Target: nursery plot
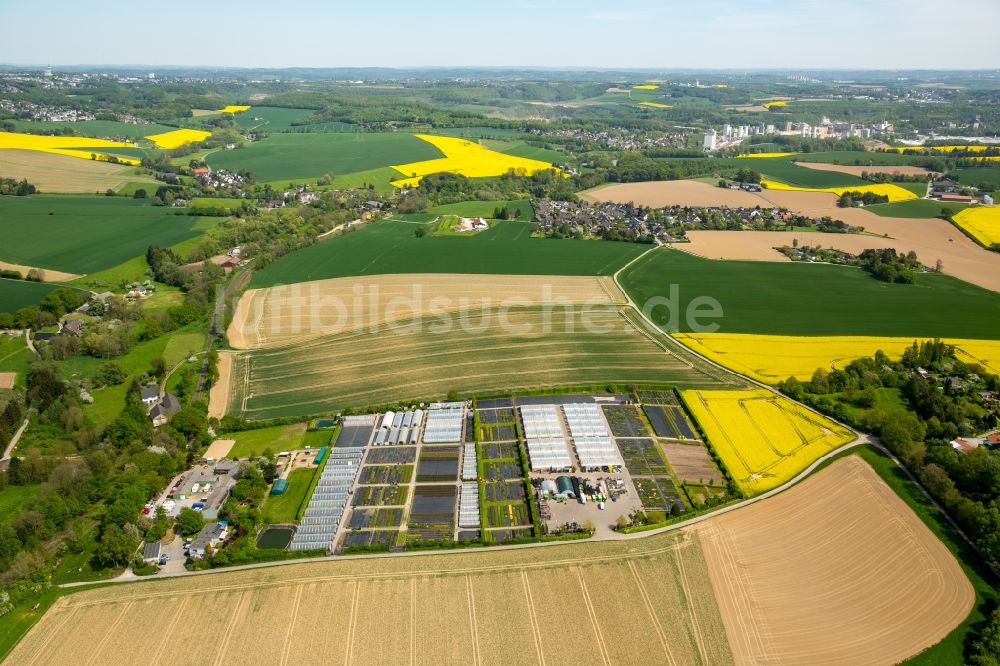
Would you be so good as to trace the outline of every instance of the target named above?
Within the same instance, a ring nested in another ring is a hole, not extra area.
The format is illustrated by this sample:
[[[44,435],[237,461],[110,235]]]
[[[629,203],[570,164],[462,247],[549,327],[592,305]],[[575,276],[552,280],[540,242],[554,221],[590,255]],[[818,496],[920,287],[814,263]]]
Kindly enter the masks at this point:
[[[349,524],[349,529],[384,528],[392,527],[397,528],[402,524],[404,511],[402,508],[378,509],[366,509],[356,508],[352,512]]]
[[[368,485],[381,485],[385,484],[392,485],[409,483],[413,473],[413,465],[365,465],[362,469],[358,481],[359,484]]]
[[[417,470],[417,483],[454,482],[458,477],[460,447],[454,446],[439,446],[429,447],[425,446],[420,452]]]
[[[405,505],[409,492],[408,486],[359,486],[355,491],[352,497],[352,506],[400,506]]]
[[[683,481],[694,483],[723,484],[724,478],[706,448],[700,444],[683,444],[661,443],[661,447],[676,476]]]
[[[369,449],[367,454],[366,463],[370,465],[382,465],[402,463],[403,464],[415,462],[417,450],[416,447],[374,447]]]
[[[485,492],[485,498],[487,502],[500,501],[498,502],[524,500],[526,497],[525,490],[523,481],[512,481],[510,482],[494,482],[485,484],[484,488]]]
[[[649,433],[639,414],[637,406],[632,405],[605,405],[603,409],[612,433],[613,437],[647,437]]]

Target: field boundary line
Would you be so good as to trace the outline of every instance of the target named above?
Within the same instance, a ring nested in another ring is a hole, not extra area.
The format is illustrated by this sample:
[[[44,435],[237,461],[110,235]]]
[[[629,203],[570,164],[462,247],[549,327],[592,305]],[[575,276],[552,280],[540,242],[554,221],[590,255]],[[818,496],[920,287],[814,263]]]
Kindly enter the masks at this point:
[[[410,665],[414,666],[416,662],[416,578],[410,578],[410,623],[409,632],[410,654]]]
[[[122,622],[126,614],[134,604],[134,601],[123,604],[121,612],[111,625],[105,632],[103,637],[98,643],[85,663],[88,664],[94,664],[97,657],[109,640],[112,634]]]
[[[356,628],[360,591],[360,581],[355,581],[354,590],[352,597],[349,625],[345,643],[345,666],[350,666],[353,654],[353,641]]]
[[[221,641],[220,641],[217,653],[213,662],[216,666],[220,665],[228,649],[228,645],[238,623],[239,619],[243,612],[245,604],[249,603],[249,588],[241,593],[239,601],[235,605],[233,613],[227,624],[226,630]]]
[[[67,606],[68,610],[65,617],[57,626],[53,631],[53,636],[59,635],[63,628],[76,613],[79,607],[71,606]],[[41,655],[47,645],[46,646],[47,641],[42,643],[31,657],[27,661],[28,664],[34,664]]]
[[[582,574],[582,569],[579,567],[575,567],[575,572],[584,600],[588,615],[594,629],[602,659],[606,666],[611,666],[611,662],[603,634],[587,587]]]
[[[467,594],[469,606],[469,614],[473,646],[473,662],[478,665],[482,663],[479,642],[479,635],[475,607],[475,597],[471,579],[471,576],[467,574],[465,578]]]
[[[293,630],[295,626],[302,596],[304,585],[301,584],[296,586],[296,592],[293,604],[292,611],[284,642],[280,663],[284,666],[288,663],[292,642],[292,638]]]
[[[667,638],[657,617],[644,585],[636,569],[634,560],[629,560],[627,564],[648,613],[653,624],[662,647],[668,663],[675,666],[677,663],[669,648]]]
[[[185,595],[180,597],[180,607],[174,611],[174,616],[169,623],[167,629],[163,634],[159,645],[156,650],[150,663],[155,664],[159,664],[163,654],[167,647],[170,637],[183,615],[189,602],[193,595]]]
[[[693,599],[688,585],[682,555],[679,551],[676,561],[679,573],[680,582],[689,616],[693,635],[702,663],[708,663],[706,652],[703,641],[700,625],[698,621],[696,609],[694,608]]]
[[[527,574],[527,570],[522,570],[521,573],[522,584],[529,612],[529,618],[531,625],[533,639],[539,662],[542,666],[545,666],[545,661],[541,638],[541,633],[537,623],[536,611],[534,606]]]

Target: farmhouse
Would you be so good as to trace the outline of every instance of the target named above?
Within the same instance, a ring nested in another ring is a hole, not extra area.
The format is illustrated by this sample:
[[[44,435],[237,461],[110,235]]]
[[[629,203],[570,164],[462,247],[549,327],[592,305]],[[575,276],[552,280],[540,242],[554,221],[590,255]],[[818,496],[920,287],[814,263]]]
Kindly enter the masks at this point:
[[[210,548],[215,549],[228,535],[228,525],[227,521],[220,521],[216,523],[205,525],[193,541],[190,547],[189,553],[191,558],[196,559],[202,559],[207,553]]]
[[[62,331],[65,334],[78,337],[82,334],[83,322],[79,320],[64,320]]]
[[[462,218],[460,224],[452,226],[452,230],[456,232],[477,231],[487,229],[489,226],[483,217],[477,217],[475,218]]]
[[[143,387],[140,391],[141,401],[149,408],[153,407],[160,399],[160,393],[159,388],[154,386],[155,387]]]
[[[159,427],[169,422],[173,415],[180,411],[181,407],[177,398],[173,395],[168,393],[150,410],[149,415],[152,421],[154,427]]]

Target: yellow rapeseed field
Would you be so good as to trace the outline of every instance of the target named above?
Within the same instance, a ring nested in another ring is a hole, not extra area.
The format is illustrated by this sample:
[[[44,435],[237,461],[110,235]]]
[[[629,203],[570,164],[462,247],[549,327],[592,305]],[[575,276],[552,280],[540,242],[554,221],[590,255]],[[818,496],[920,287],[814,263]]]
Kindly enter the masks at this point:
[[[842,368],[854,359],[872,356],[879,349],[894,359],[900,357],[905,349],[912,345],[915,339],[908,337],[844,336],[793,336],[715,333],[696,334],[678,333],[673,337],[692,350],[734,371],[765,383],[776,383],[793,376],[802,380],[810,379],[817,368],[833,369]],[[947,339],[948,343],[958,348],[959,357],[969,364],[978,363],[994,373],[1000,373],[1000,340]]]
[[[640,102],[639,106],[652,108],[663,109],[673,108],[673,105],[666,104],[657,102]]]
[[[1000,146],[972,145],[946,145],[942,146],[906,146],[890,147],[889,150],[901,153],[907,150],[933,151],[940,152],[952,152],[956,151],[973,152],[982,152],[990,148],[1000,148]]]
[[[775,100],[777,101],[772,101],[764,103],[763,106],[768,109],[775,107],[786,107],[788,102],[781,100]]]
[[[243,112],[249,110],[251,107],[248,105],[228,105],[217,111],[224,113],[231,113],[233,114]]]
[[[778,158],[796,155],[798,153],[792,152],[764,152],[760,153],[746,153],[737,155],[737,158]]]
[[[760,183],[769,189],[783,191],[823,192],[835,194],[839,196],[846,192],[872,192],[876,194],[885,195],[889,198],[889,203],[918,198],[916,194],[902,187],[890,183],[826,188],[808,187],[801,187],[766,178],[762,178]]]
[[[1000,244],[1000,207],[994,206],[978,206],[965,209],[952,216],[953,220],[964,230],[985,246],[989,247],[995,244]]]
[[[96,159],[102,161],[109,161],[108,155],[89,149],[94,148],[131,148],[135,144],[96,138],[72,136],[48,136],[6,132],[0,132],[0,149],[16,149],[37,151],[58,154],[85,159]],[[139,164],[138,160],[121,157],[118,162],[131,165]]]
[[[406,177],[392,182],[395,187],[415,187],[422,177],[435,173],[447,172],[459,174],[469,177],[487,177],[503,175],[511,169],[529,175],[539,171],[555,168],[551,163],[509,155],[488,149],[476,143],[460,138],[420,134],[414,135],[436,147],[447,157],[400,165],[391,167]]]
[[[197,143],[211,136],[211,132],[201,130],[185,129],[179,129],[168,132],[146,136],[145,138],[151,141],[159,148],[168,149],[172,149],[188,143]]]
[[[659,89],[659,85],[653,84],[642,84],[633,86],[633,89],[637,90],[641,90],[654,91]]]
[[[747,495],[756,495],[785,483],[820,457],[853,440],[852,432],[790,400],[763,389],[756,390],[684,391],[681,396],[735,481]]]

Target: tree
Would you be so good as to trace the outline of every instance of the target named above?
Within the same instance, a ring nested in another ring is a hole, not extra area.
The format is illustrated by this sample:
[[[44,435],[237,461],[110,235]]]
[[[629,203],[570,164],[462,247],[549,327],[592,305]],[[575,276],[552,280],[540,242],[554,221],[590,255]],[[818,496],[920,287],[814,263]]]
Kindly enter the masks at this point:
[[[145,199],[149,196],[145,189],[140,188],[135,190],[133,197],[135,199]]]
[[[418,238],[422,238],[426,236],[427,232],[426,228],[423,226],[418,226],[415,230],[414,235]]]
[[[151,362],[151,372],[153,376],[161,380],[165,377],[167,371],[165,359],[161,357],[154,357]]]
[[[201,513],[192,509],[187,508],[183,508],[180,513],[176,521],[176,526],[183,536],[192,536],[198,533],[204,526],[205,522]]]
[[[127,371],[119,364],[115,362],[105,362],[99,367],[95,377],[95,382],[100,386],[118,385],[125,381],[128,377]]]
[[[105,529],[95,553],[95,557],[103,566],[122,566],[127,562],[137,545],[129,536],[124,529],[115,524],[111,524]]]

